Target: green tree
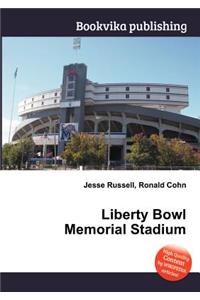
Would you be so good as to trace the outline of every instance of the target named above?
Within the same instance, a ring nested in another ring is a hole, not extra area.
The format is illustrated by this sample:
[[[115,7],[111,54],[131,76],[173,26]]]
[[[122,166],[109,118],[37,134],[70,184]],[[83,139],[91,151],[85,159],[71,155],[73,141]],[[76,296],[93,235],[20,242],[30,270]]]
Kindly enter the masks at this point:
[[[6,169],[8,167],[10,167],[10,156],[12,144],[7,143],[3,145],[2,152],[2,160],[3,168]]]
[[[178,159],[177,160],[177,165],[187,166],[195,166],[199,165],[200,162],[199,162],[195,153],[191,146],[187,143],[179,139],[175,139],[171,140],[171,145],[173,152],[174,150],[175,155]]]
[[[172,141],[168,140],[162,136],[159,136],[155,134],[153,135],[151,135],[150,140],[153,142],[157,149],[158,153],[157,159],[158,161],[158,165],[161,166],[173,166],[177,165],[177,162],[179,159],[175,153],[174,152],[171,146],[171,142]]]
[[[170,140],[156,134],[152,135],[148,138],[142,134],[137,134],[132,138],[133,142],[131,147],[131,151],[128,156],[128,160],[132,161],[136,166],[147,166],[151,165],[160,166],[170,167],[175,166],[196,166],[200,165],[200,161],[197,155],[189,144],[179,139],[172,139]]]
[[[105,162],[106,152],[106,145],[103,136],[100,136],[90,135],[86,133],[79,133],[72,135],[71,139],[68,141],[64,151],[61,156],[64,159],[66,159],[67,164],[73,166],[78,166],[83,165],[81,166],[90,165],[101,165]]]
[[[194,151],[190,145],[184,141],[180,139],[175,138],[170,140],[167,139],[162,136],[152,135],[150,138],[151,140],[157,147],[159,155],[158,156],[159,165],[162,166],[198,166],[200,162]]]
[[[25,165],[28,161],[33,155],[34,148],[34,144],[32,138],[25,138],[20,140],[15,144],[5,144],[3,147],[2,152],[2,156],[3,164],[4,168],[15,169],[20,169],[25,166]]]
[[[137,166],[142,166],[147,165],[145,166],[152,165],[157,165],[158,163],[158,151],[156,146],[154,142],[150,141],[152,140],[148,138],[142,134],[136,134],[132,139],[133,143],[130,150],[131,150],[127,157],[129,161],[131,161]]]

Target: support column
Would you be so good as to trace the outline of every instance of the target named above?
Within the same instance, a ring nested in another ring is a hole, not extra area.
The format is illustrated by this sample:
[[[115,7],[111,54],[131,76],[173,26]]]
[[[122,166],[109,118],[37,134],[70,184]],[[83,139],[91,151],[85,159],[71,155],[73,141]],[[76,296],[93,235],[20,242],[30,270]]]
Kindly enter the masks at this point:
[[[127,133],[126,130],[127,130],[126,126],[127,128],[126,123],[126,117],[125,113],[122,113],[122,131],[123,133]]]
[[[94,133],[98,133],[98,123],[96,119],[95,118],[94,125]]]
[[[96,112],[94,112],[94,133],[98,133],[98,123],[97,116]]]
[[[180,138],[180,137],[182,129],[181,123],[179,123],[179,140]]]
[[[123,156],[125,168],[126,168],[126,163],[127,147],[127,129],[126,118],[126,114],[124,113],[122,113],[122,131],[125,135],[123,149]]]
[[[111,135],[110,137],[111,131],[111,115],[108,111],[107,115],[108,113],[108,148],[107,163],[107,168],[110,169],[110,156],[111,140]]]
[[[159,119],[159,136],[161,136],[162,132],[162,121],[160,117]]]
[[[34,128],[32,124],[29,124],[31,131],[31,136],[33,136],[34,132]]]
[[[52,120],[51,117],[48,117],[49,123],[49,131],[50,135],[52,132],[52,128],[53,128],[52,124]]]
[[[124,158],[124,165],[126,169],[126,163],[127,149],[127,141],[125,137],[124,139],[123,152],[123,157],[124,155],[123,160]]]
[[[200,145],[200,130],[199,128],[198,137],[198,142]]]

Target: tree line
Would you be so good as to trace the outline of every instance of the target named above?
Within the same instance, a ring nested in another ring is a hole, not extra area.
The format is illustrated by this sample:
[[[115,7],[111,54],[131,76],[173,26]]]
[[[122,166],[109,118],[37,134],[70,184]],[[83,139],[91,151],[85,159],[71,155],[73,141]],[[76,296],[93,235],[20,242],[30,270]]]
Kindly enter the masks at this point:
[[[127,162],[134,167],[153,166],[151,167],[195,166],[195,167],[200,165],[200,158],[199,153],[195,152],[189,144],[180,139],[176,138],[170,140],[161,136],[154,134],[148,137],[141,133],[142,134],[137,134],[132,137],[132,144],[126,158]],[[98,136],[85,133],[77,133],[72,135],[70,139],[67,143],[61,156],[65,161],[68,166],[72,167],[85,166],[89,165],[94,166],[102,166],[106,164],[107,158],[107,146],[103,135]],[[29,166],[30,158],[34,157],[34,144],[32,138],[26,138],[20,140],[17,144],[6,144],[3,146],[2,157],[3,169],[20,169]]]

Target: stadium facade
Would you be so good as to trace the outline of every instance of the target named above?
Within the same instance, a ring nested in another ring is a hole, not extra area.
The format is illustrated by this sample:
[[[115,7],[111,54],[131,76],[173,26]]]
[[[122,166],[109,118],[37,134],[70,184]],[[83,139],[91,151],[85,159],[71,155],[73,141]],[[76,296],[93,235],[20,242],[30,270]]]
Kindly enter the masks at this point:
[[[134,134],[142,132],[148,136],[155,133],[163,136],[167,138],[172,138],[177,137],[191,144],[194,149],[199,149],[200,145],[200,119],[190,117],[181,114],[182,109],[186,108],[189,104],[188,95],[188,86],[184,85],[147,83],[106,83],[102,84],[91,81],[87,79],[87,66],[84,64],[71,64],[64,66],[62,84],[60,88],[38,93],[25,99],[19,103],[19,108],[18,113],[22,120],[13,135],[12,141],[16,142],[22,138],[32,136],[35,144],[35,153],[42,153],[43,156],[59,156],[64,148],[66,141],[60,138],[60,129],[64,124],[73,126],[79,132],[85,132],[98,135],[103,132],[109,151],[108,159],[111,161],[124,161],[127,153],[130,151],[131,143],[131,138]]]

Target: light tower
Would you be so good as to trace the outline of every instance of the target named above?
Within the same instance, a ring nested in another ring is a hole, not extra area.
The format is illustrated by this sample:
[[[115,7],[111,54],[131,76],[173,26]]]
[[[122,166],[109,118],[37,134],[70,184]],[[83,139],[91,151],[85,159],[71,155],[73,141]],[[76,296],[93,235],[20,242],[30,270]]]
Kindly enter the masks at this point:
[[[9,130],[8,143],[12,142],[11,141],[12,125],[13,118],[14,108],[15,93],[16,89],[16,82],[18,70],[18,67],[17,67],[14,73],[14,78],[13,93],[11,107],[11,112],[10,121]]]

